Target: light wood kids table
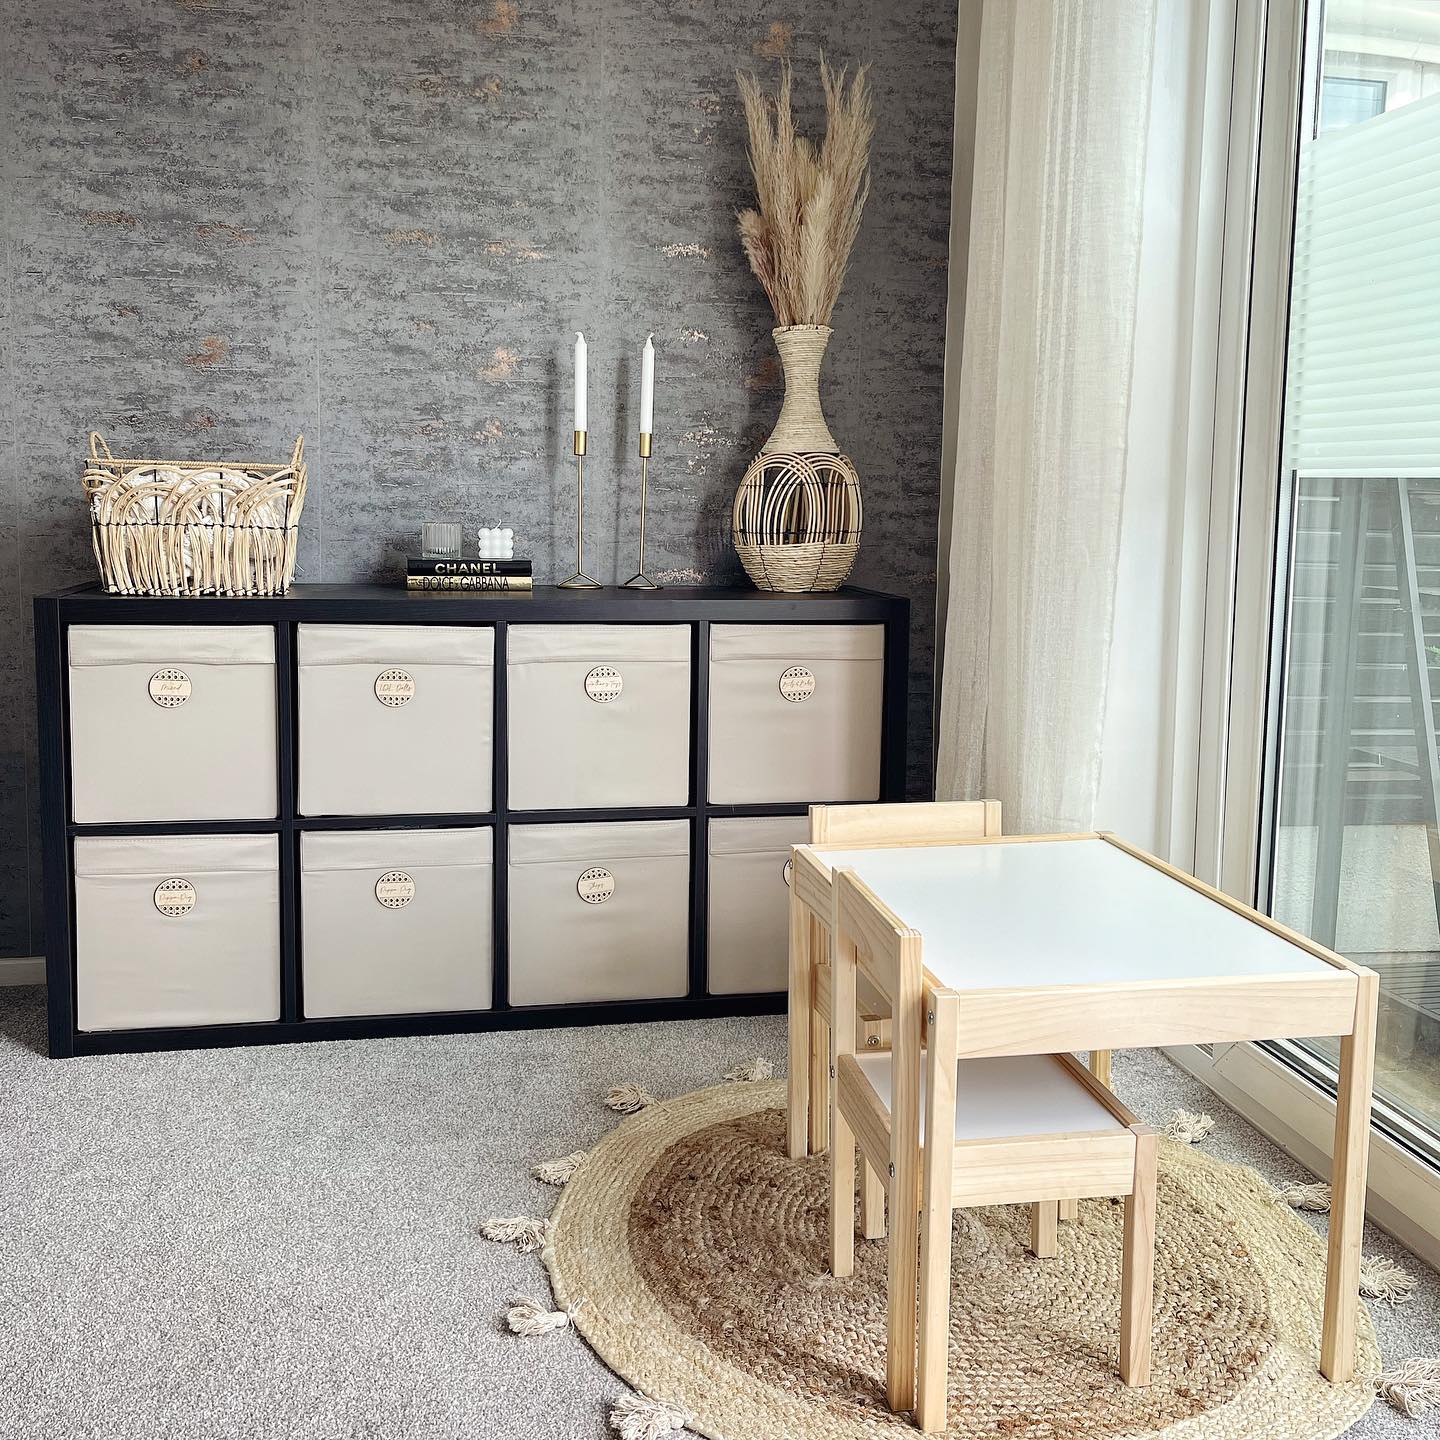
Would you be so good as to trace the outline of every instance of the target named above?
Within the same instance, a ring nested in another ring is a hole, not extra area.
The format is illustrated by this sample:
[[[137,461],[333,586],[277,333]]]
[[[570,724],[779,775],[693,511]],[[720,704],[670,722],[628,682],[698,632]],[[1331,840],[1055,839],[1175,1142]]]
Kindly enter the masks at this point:
[[[792,964],[805,965],[814,928],[805,912],[832,924],[832,872],[852,869],[884,905],[921,936],[926,986],[959,991],[959,1057],[967,1058],[1339,1035],[1341,1044],[1320,1370],[1333,1382],[1353,1375],[1379,977],[1201,882],[1108,834],[1010,837],[924,845],[795,847],[792,877]],[[912,1169],[917,1204],[890,1215],[891,1254],[919,1253],[919,1156],[896,1152],[896,1194],[910,1188],[903,1170]],[[915,1316],[915,1268],[890,1281],[910,1290],[894,1314]],[[928,1285],[950,1284],[950,1277],[920,1275],[920,1302]]]

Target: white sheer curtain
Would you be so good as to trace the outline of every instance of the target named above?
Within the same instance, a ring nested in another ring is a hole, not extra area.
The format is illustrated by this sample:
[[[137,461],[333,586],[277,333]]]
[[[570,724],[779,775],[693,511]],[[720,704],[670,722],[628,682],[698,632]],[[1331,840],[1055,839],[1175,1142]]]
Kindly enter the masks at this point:
[[[983,0],[963,343],[958,383],[947,399],[957,428],[942,676],[937,789],[942,798],[998,796],[1012,832],[1089,828],[1098,790],[1124,488],[1156,0]]]

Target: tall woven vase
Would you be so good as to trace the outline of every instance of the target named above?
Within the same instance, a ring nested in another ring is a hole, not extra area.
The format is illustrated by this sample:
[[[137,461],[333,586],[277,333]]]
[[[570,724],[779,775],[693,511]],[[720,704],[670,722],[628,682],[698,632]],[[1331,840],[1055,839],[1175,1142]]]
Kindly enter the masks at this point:
[[[785,374],[785,397],[775,429],[747,471],[735,498],[732,520],[735,548],[749,577],[761,590],[795,592],[835,590],[844,582],[854,564],[861,534],[862,506],[857,470],[832,437],[820,405],[819,374],[832,331],[828,326],[798,325],[772,330]]]

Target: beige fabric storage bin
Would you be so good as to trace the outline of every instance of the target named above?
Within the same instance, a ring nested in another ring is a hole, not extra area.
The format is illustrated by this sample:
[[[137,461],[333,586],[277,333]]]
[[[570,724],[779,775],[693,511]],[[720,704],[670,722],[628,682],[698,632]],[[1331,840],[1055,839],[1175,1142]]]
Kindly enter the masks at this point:
[[[710,633],[708,798],[715,803],[874,801],[880,792],[884,649],[882,625],[715,625]]]
[[[689,821],[676,821],[517,826],[509,830],[509,996],[513,1005],[532,1005],[683,996],[688,992],[689,872]]]
[[[221,836],[78,838],[75,842],[76,1025],[82,1031],[274,1021],[280,1018],[280,896],[277,836]]]
[[[511,625],[507,641],[509,803],[512,809],[590,808],[686,805],[690,787],[690,630],[689,626],[593,625]]]
[[[485,812],[491,808],[493,761],[493,631],[490,627],[432,626],[356,626],[303,624],[298,627],[299,772],[297,805],[302,815],[450,814]]]
[[[267,626],[71,626],[67,634],[73,819],[80,823],[217,819],[273,819],[276,815],[277,732],[274,630]]]
[[[807,816],[714,819],[709,822],[708,853],[708,993],[715,994],[785,991],[788,984],[789,882],[790,847],[809,842],[809,821]]]
[[[305,832],[301,844],[302,1009],[307,1018],[488,1009],[492,1002],[493,837],[489,829]]]

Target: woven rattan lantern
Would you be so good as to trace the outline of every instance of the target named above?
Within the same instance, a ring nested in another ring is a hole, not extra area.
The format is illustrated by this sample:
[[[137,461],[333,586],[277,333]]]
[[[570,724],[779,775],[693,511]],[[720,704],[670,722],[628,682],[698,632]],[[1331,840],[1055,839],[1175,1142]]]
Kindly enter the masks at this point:
[[[772,332],[781,357],[786,381],[785,399],[775,429],[747,471],[735,497],[732,520],[734,544],[744,569],[758,589],[774,591],[827,591],[837,589],[849,575],[858,551],[862,522],[862,505],[858,473],[849,458],[841,452],[824,419],[819,400],[819,370],[832,330],[822,324],[779,327]]]

